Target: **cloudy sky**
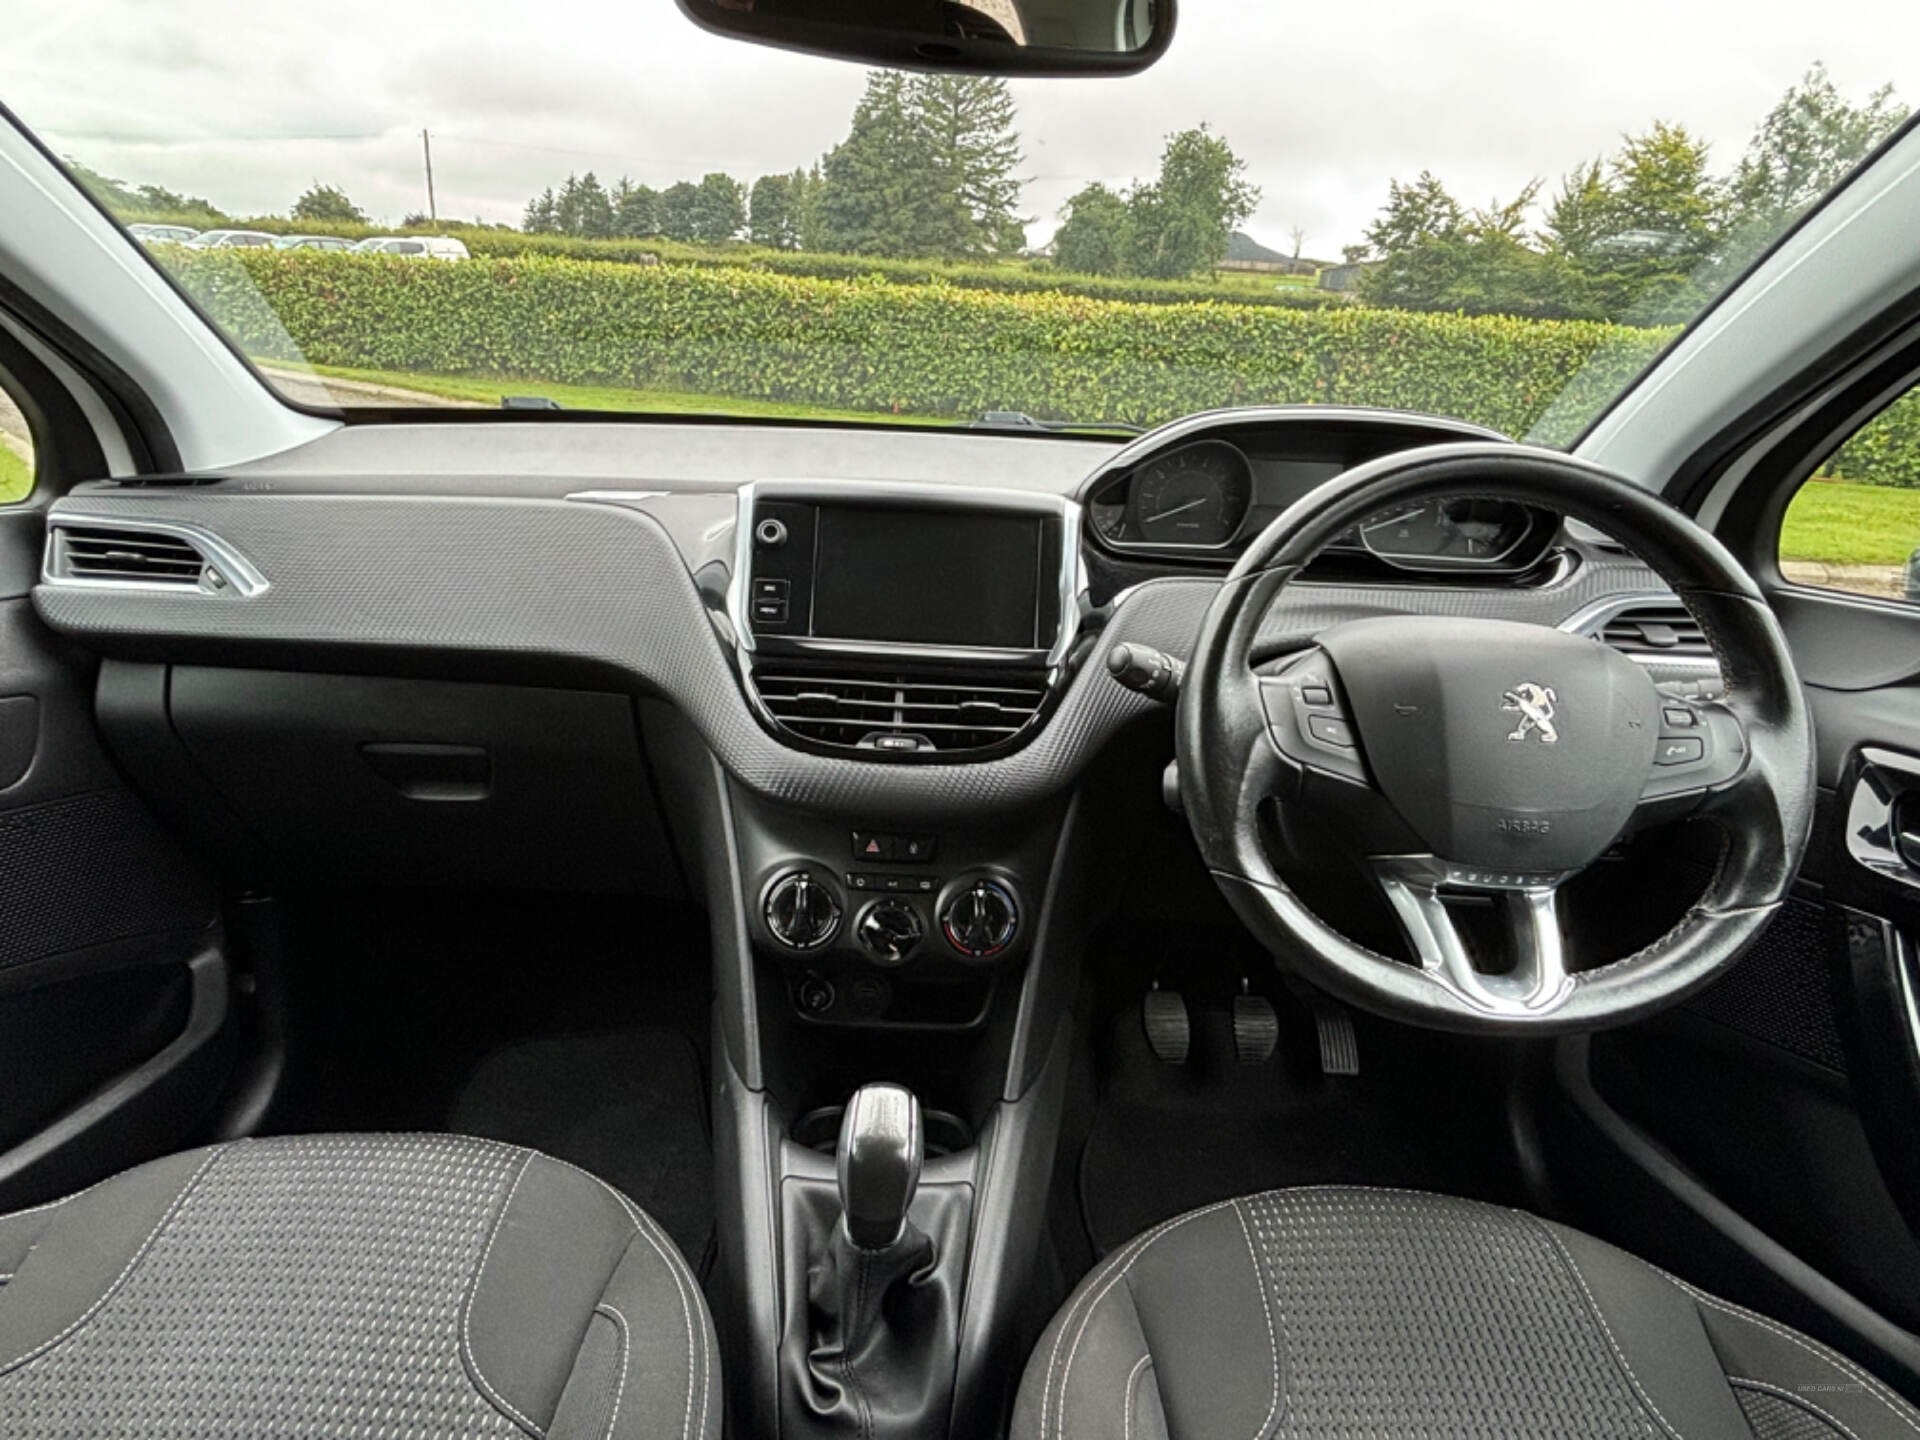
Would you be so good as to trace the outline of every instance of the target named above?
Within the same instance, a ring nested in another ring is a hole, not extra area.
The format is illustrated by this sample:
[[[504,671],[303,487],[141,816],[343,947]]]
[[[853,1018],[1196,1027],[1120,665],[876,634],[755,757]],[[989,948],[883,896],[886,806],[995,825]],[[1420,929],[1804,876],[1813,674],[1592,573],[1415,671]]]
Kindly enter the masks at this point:
[[[526,197],[574,169],[661,185],[719,169],[743,178],[811,163],[841,136],[863,80],[858,67],[719,40],[694,28],[668,0],[572,0],[564,6],[473,0],[454,5],[385,0],[20,0],[0,46],[0,97],[56,149],[117,177],[203,194],[233,213],[281,212],[313,180],[339,185],[378,219],[425,207],[418,131],[431,128],[440,214],[517,221]],[[1534,176],[1554,177],[1656,117],[1683,123],[1712,141],[1717,165],[1729,167],[1774,99],[1818,58],[1851,95],[1890,81],[1907,101],[1920,101],[1920,5],[1900,0],[1386,0],[1296,7],[1263,0],[1186,0],[1173,50],[1153,71],[1125,80],[1017,81],[1032,240],[1043,241],[1063,200],[1088,179],[1120,185],[1153,172],[1165,133],[1204,121],[1227,136],[1264,194],[1249,230],[1281,249],[1292,226],[1305,229],[1307,253],[1329,258],[1358,236],[1394,178],[1431,168],[1470,204],[1507,197]]]

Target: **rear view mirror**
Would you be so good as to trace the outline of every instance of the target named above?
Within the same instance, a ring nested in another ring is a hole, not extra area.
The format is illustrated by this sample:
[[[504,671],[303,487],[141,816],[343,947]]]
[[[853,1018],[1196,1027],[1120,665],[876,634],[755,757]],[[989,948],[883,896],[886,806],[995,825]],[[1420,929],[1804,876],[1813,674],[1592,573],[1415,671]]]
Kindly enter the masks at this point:
[[[983,73],[1068,75],[1137,72],[1152,64],[1165,50],[1173,34],[1174,0],[679,0],[682,9],[701,27],[732,38],[889,67]]]

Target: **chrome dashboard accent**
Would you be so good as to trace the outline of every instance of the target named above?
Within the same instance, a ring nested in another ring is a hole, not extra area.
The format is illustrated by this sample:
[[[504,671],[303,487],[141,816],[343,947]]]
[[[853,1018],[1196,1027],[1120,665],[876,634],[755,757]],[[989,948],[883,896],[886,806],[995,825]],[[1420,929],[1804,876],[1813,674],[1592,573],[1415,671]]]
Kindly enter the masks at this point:
[[[1876,874],[1910,887],[1920,888],[1920,871],[1904,855],[1897,804],[1903,796],[1920,790],[1920,758],[1873,746],[1858,751],[1858,763],[1848,798],[1844,832],[1847,851],[1857,864]],[[1920,836],[1914,836],[1913,851],[1920,857]]]
[[[197,524],[145,518],[102,518],[54,511],[49,514],[40,583],[59,588],[164,594],[230,595],[250,599],[269,590],[269,580],[249,561],[216,533]],[[217,573],[222,584],[210,587],[204,580],[196,586],[137,580],[77,577],[63,571],[63,532],[70,529],[118,531],[132,536],[155,535],[184,541],[197,551],[210,571]]]
[[[1043,516],[1061,521],[1057,633],[1043,654],[987,647],[946,646],[826,639],[794,639],[790,643],[800,650],[842,657],[865,654],[890,659],[993,664],[1020,660],[1056,670],[1063,664],[1079,632],[1087,584],[1081,560],[1082,506],[1063,496],[990,488],[961,490],[942,484],[835,480],[775,479],[750,482],[738,488],[733,563],[726,594],[726,607],[739,649],[752,654],[757,648],[750,624],[747,596],[754,547],[753,516],[758,499],[870,502],[876,501],[937,509],[971,509]]]

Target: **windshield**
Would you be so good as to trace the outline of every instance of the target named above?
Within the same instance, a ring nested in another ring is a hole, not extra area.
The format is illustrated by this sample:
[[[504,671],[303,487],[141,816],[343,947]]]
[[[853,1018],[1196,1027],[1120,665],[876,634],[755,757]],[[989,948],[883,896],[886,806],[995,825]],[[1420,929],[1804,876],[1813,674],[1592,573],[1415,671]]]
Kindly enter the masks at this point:
[[[890,73],[728,41],[694,28],[665,0],[570,6],[564,23],[529,29],[519,8],[478,0],[450,13],[352,0],[266,11],[231,0],[66,0],[12,27],[7,102],[122,220],[360,238],[400,234],[458,238],[460,247],[149,247],[161,266],[291,400],[340,407],[498,406],[505,396],[547,396],[567,408],[920,423],[1151,425],[1198,409],[1255,403],[1341,403],[1430,411],[1565,444],[1760,251],[1900,122],[1920,85],[1920,7],[1888,0],[1833,0],[1816,8],[1706,0],[1627,0],[1602,7],[1385,0],[1358,13],[1188,0],[1166,58],[1132,79],[1016,80]]]

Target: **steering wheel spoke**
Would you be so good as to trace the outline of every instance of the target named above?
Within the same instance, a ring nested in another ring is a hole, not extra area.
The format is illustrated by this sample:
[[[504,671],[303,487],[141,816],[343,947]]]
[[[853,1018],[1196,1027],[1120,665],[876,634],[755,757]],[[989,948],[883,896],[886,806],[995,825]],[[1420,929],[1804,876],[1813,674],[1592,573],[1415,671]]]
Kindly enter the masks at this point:
[[[1544,1015],[1561,1006],[1572,993],[1574,983],[1567,971],[1556,896],[1567,875],[1494,872],[1455,865],[1431,856],[1393,856],[1374,859],[1375,875],[1425,972],[1467,1006],[1491,1015],[1523,1017]],[[1449,905],[1490,903],[1503,912],[1505,954],[1477,957],[1457,923]]]
[[[1677,818],[1698,811],[1711,812],[1738,788],[1746,774],[1750,747],[1745,725],[1730,706],[1720,701],[1693,701],[1664,697],[1660,712],[1660,732],[1634,821],[1639,826]]]

